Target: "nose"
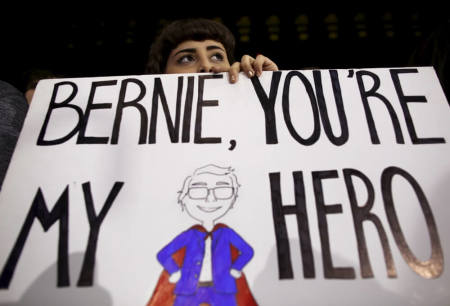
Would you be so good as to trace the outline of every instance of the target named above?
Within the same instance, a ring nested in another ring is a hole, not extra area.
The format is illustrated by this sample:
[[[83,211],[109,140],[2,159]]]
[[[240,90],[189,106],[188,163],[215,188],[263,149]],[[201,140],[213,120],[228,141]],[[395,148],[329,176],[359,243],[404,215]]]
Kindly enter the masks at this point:
[[[214,66],[209,60],[207,57],[202,57],[199,61],[198,72],[213,72],[214,70]]]
[[[206,200],[206,202],[213,202],[217,201],[217,200],[214,194],[213,190],[209,189],[208,190],[208,194]]]

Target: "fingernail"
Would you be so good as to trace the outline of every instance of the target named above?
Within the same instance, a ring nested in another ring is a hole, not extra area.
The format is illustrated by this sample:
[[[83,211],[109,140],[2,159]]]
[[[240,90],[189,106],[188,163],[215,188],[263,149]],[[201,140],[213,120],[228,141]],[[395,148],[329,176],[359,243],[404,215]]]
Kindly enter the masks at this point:
[[[253,77],[254,73],[253,71],[248,71],[248,75],[249,77]]]
[[[236,76],[232,75],[231,77],[231,81],[233,84],[236,80]]]

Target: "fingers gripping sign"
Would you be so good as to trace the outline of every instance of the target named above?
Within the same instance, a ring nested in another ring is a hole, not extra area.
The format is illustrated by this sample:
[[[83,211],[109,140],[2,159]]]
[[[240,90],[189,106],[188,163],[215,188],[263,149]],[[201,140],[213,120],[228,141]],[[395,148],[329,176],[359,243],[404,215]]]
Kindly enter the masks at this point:
[[[271,60],[267,57],[261,54],[257,54],[256,58],[250,57],[252,56],[246,55],[242,56],[241,62],[236,62],[232,64],[229,71],[230,81],[231,83],[235,83],[238,79],[239,72],[244,72],[248,77],[259,76],[261,75],[263,71],[278,71],[278,66]]]

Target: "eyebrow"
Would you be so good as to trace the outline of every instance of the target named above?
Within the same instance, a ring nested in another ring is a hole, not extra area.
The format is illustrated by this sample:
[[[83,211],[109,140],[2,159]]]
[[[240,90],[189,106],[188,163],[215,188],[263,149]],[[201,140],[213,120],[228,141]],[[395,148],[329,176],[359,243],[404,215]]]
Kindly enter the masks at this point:
[[[187,53],[194,53],[196,52],[196,48],[188,48],[177,51],[174,55],[174,56],[178,55],[178,54],[186,52]],[[211,46],[207,46],[206,49],[208,51],[218,49],[224,52],[226,51],[222,48],[218,46],[214,45],[209,45]]]
[[[207,46],[206,50],[207,48],[208,51],[218,49],[223,51],[224,52],[226,51],[222,48],[218,46],[214,45],[210,45],[211,46]]]
[[[192,186],[204,186],[208,185],[204,182],[195,182],[190,185]]]
[[[219,181],[215,183],[217,184],[215,185],[230,185],[230,183],[228,182],[223,181]]]

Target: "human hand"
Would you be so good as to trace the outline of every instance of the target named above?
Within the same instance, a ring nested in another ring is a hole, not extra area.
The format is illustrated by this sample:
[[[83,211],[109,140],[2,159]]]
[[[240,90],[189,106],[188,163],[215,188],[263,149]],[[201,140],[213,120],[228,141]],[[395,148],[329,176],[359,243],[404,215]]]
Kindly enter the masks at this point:
[[[259,77],[262,73],[262,71],[277,71],[278,67],[273,61],[263,55],[259,54],[254,58],[248,55],[244,55],[241,59],[241,62],[236,62],[232,64],[229,70],[229,75],[230,83],[235,83],[238,79],[239,72],[242,71],[249,77],[257,76]]]
[[[242,272],[235,269],[231,269],[230,272],[231,276],[232,276],[236,279],[240,278],[242,274]]]
[[[172,283],[177,283],[178,281],[181,277],[181,271],[179,271],[181,270],[177,271],[171,274],[169,278],[169,282]]]

